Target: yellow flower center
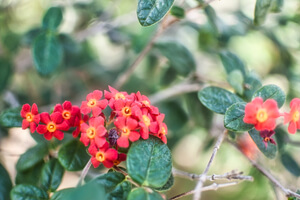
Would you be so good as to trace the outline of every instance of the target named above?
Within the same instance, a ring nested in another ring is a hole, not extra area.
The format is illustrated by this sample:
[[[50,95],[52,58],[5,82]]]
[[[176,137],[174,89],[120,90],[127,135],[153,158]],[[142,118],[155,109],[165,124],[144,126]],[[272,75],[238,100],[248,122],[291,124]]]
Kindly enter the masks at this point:
[[[105,159],[104,153],[102,152],[97,152],[95,157],[99,162],[103,162]]]
[[[97,100],[95,99],[90,99],[87,104],[89,107],[93,107],[96,106],[97,102]]]
[[[132,108],[125,106],[127,107],[122,108],[122,112],[123,116],[127,117],[131,116],[131,112],[132,114],[131,109]]]
[[[145,115],[143,115],[142,118],[144,123],[147,127],[150,126],[150,121],[149,117],[148,117]]]
[[[265,109],[259,109],[256,115],[256,119],[261,123],[266,121],[268,119],[268,115]]]
[[[145,100],[141,102],[148,107],[150,107],[150,102]]]
[[[47,130],[50,132],[54,132],[56,129],[56,124],[52,122],[51,122],[47,124]]]
[[[120,163],[120,161],[118,160],[114,160],[113,163],[115,166],[119,165]]]
[[[295,122],[297,122],[299,119],[299,111],[295,111],[292,116],[292,120]]]
[[[269,137],[265,137],[264,140],[266,142],[270,141],[270,138]]]
[[[164,127],[163,126],[161,132],[164,136],[166,133],[166,131]]]
[[[93,139],[95,137],[96,133],[96,132],[94,127],[91,127],[87,129],[86,132],[87,136],[89,139]]]
[[[125,100],[125,96],[121,93],[116,93],[115,96],[115,100],[117,100],[121,99]]]
[[[32,122],[33,121],[33,117],[32,113],[27,113],[26,115],[26,119],[28,122]]]
[[[122,130],[122,135],[128,136],[130,133],[130,129],[126,127],[125,126]]]
[[[68,119],[67,120],[71,118],[71,113],[68,111],[63,111],[62,115],[64,119]]]

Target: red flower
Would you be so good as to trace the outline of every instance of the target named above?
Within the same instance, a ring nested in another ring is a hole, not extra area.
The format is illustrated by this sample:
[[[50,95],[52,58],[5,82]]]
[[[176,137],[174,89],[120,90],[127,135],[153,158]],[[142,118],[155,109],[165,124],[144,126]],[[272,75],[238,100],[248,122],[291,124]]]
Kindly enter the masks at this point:
[[[89,125],[85,123],[82,123],[81,126],[81,134],[80,141],[86,146],[90,145],[88,144],[94,145],[94,144],[99,148],[103,146],[106,142],[106,138],[104,137],[107,132],[106,128],[104,126],[104,119],[100,116],[94,118],[94,117],[89,119]]]
[[[155,121],[151,124],[149,128],[150,128],[150,130],[153,134],[161,139],[165,144],[167,143],[167,139],[166,137],[168,130],[166,124],[164,123],[163,122],[165,115],[163,114],[161,114],[156,117],[156,121]]]
[[[101,162],[106,168],[110,168],[114,166],[114,161],[118,159],[118,154],[117,150],[110,148],[108,143],[105,143],[102,147],[98,149],[96,148],[91,148],[89,152],[90,152],[92,156],[91,161],[95,169],[96,168],[100,165]]]
[[[269,142],[275,145],[276,145],[276,143],[274,139],[272,138],[271,138],[275,133],[275,131],[274,130],[268,131],[270,130],[262,130],[264,131],[260,131],[260,135],[263,139],[263,141],[265,145],[266,149],[269,141],[271,141]]]
[[[110,91],[111,92],[104,90],[104,95],[105,99],[109,100],[109,105],[112,109],[116,109],[114,107],[114,102],[117,100],[123,100],[128,99],[127,96],[128,98],[128,93],[126,92],[120,92],[112,87],[110,86],[108,86],[108,87]]]
[[[158,108],[150,104],[150,101],[148,97],[144,95],[141,95],[140,92],[137,92],[135,96],[136,96],[136,103],[141,105],[140,106],[140,107],[144,107],[148,108],[151,114],[155,115],[159,115],[159,111]]]
[[[117,159],[113,161],[114,165],[118,165],[122,162],[126,160],[127,156],[127,155],[123,153],[119,153],[118,156],[118,158]]]
[[[140,134],[136,131],[135,131],[138,126],[138,122],[132,118],[118,117],[115,121],[114,123],[116,127],[120,130],[121,134],[117,141],[118,146],[125,148],[129,147],[129,143],[128,139],[133,142],[138,140],[140,136]]]
[[[245,115],[243,120],[244,122],[249,124],[253,124],[257,130],[261,131],[262,130],[272,130],[275,128],[276,124],[276,120],[280,115],[277,105],[277,102],[273,99],[267,99],[264,103],[262,98],[260,97],[256,97],[253,101],[247,104],[245,108]]]
[[[73,132],[72,134],[75,139],[79,134],[81,130],[81,126],[83,123],[88,121],[89,120],[89,116],[88,115],[84,115],[82,118],[80,111],[77,116],[76,116],[74,121],[74,125],[76,128]]]
[[[91,93],[88,94],[86,98],[87,101],[82,101],[81,108],[82,115],[83,114],[87,114],[91,112],[91,110],[94,117],[95,117],[100,115],[103,109],[105,109],[108,103],[109,102],[105,99],[100,100],[103,94],[102,95],[102,91],[96,90]]]
[[[117,113],[117,116],[130,117],[132,116],[133,112],[132,113],[132,108],[137,107],[137,109],[139,109],[137,105],[134,105],[134,102],[131,100],[126,100],[118,99],[120,100],[115,100],[114,105],[115,112]]]
[[[132,109],[135,117],[136,116],[140,121],[139,122],[139,126],[141,127],[140,131],[139,131],[142,138],[144,139],[148,139],[149,137],[149,128],[153,121],[152,117],[147,108],[140,108],[136,106]]]
[[[35,103],[32,105],[32,109],[31,106],[28,104],[24,104],[22,107],[20,114],[23,119],[22,124],[22,129],[26,129],[26,128],[30,127],[31,134],[32,133],[34,133],[36,129],[38,122],[39,124],[40,119],[40,115],[38,113],[38,108],[36,104]]]
[[[74,126],[75,120],[78,115],[79,113],[80,115],[80,111],[79,107],[75,106],[72,106],[72,103],[70,101],[66,101],[61,105],[62,104],[58,104],[54,107],[54,111],[52,112],[59,112],[61,113],[63,118],[68,122],[70,126]]]
[[[61,113],[57,112],[50,114],[45,112],[40,114],[41,122],[45,124],[46,125],[40,124],[36,129],[39,134],[44,134],[44,137],[48,140],[52,139],[53,136],[60,140],[62,140],[64,136],[64,133],[61,131],[65,131],[69,129],[70,128],[68,123],[63,119]]]
[[[284,124],[288,123],[289,121],[288,131],[289,133],[294,134],[296,133],[297,129],[300,129],[300,119],[299,121],[300,115],[300,99],[298,98],[294,98],[290,103],[290,109],[291,107],[290,113],[284,113]]]

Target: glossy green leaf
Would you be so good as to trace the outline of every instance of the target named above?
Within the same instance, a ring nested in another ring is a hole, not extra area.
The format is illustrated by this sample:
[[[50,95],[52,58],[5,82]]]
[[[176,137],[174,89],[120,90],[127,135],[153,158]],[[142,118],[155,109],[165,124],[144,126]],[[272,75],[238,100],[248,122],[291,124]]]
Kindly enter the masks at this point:
[[[0,178],[1,176],[0,181],[0,199],[3,200],[9,200],[10,196],[10,192],[12,188],[12,183],[9,175],[5,168],[1,165],[1,162],[0,165]]]
[[[160,194],[154,191],[147,191],[143,188],[135,188],[135,189],[131,191],[128,197],[128,200],[163,200],[163,199]]]
[[[43,28],[54,31],[54,30],[58,29],[57,28],[61,23],[63,16],[62,9],[59,7],[53,7],[49,8],[44,16],[42,24],[43,26]]]
[[[26,170],[22,171],[17,171],[17,174],[15,180],[16,184],[28,184],[40,187],[40,182],[39,182],[37,177],[39,177],[41,176],[41,172],[44,165],[45,164],[43,160],[41,161],[30,168]]]
[[[109,193],[108,193],[106,197],[107,197],[108,200],[126,200],[131,190],[131,183],[127,181],[125,181],[117,185],[115,189]]]
[[[244,81],[244,86],[245,84],[244,91],[244,95],[247,101],[251,101],[253,95],[258,89],[262,87],[262,85],[261,81],[257,75],[255,73],[251,72],[249,73],[248,73]]]
[[[13,188],[10,195],[11,196],[11,200],[48,200],[48,196],[47,192],[37,187],[32,185],[20,184]]]
[[[256,0],[255,10],[254,15],[254,24],[256,25],[260,25],[264,22],[269,11],[272,3],[272,0]]]
[[[269,142],[267,148],[266,148],[262,138],[259,133],[256,129],[253,129],[249,131],[249,134],[253,140],[256,144],[260,151],[267,157],[271,159],[274,159],[276,157],[277,151],[277,146]]]
[[[0,93],[6,88],[13,71],[12,69],[12,65],[10,61],[6,59],[2,58],[0,58]]]
[[[274,85],[270,84],[272,85],[267,85],[262,87],[255,92],[253,96],[253,98],[258,97],[262,97],[264,101],[268,99],[272,99],[276,100],[279,108],[284,104],[285,100],[285,95],[281,88],[277,87],[279,86]]]
[[[243,100],[241,99],[236,95],[224,89],[217,87],[211,86],[205,88],[198,92],[198,97],[200,101],[204,106],[213,111],[220,114],[225,114],[226,110],[233,104],[239,102],[243,102]]]
[[[182,44],[175,41],[163,41],[155,43],[154,47],[160,50],[161,54],[168,58],[170,62],[171,67],[175,67],[174,68],[179,74],[186,75],[192,71],[195,70],[196,64],[193,56],[191,52]]]
[[[50,200],[70,200],[72,199],[68,199],[71,194],[77,189],[75,188],[68,188],[66,189],[60,190],[54,193],[52,194],[54,195],[52,195]]]
[[[177,6],[173,6],[170,11],[171,15],[172,15],[180,19],[184,18],[185,16],[185,10],[181,7]]]
[[[32,51],[35,67],[39,74],[43,75],[44,76],[49,75],[55,71],[61,63],[63,55],[62,47],[58,40],[56,35],[51,33],[45,32],[39,35],[36,39],[33,45]]]
[[[139,21],[142,26],[148,26],[152,25],[157,22],[161,20],[166,14],[169,11],[173,4],[174,0],[140,0],[138,1],[137,12],[137,16]]]
[[[159,188],[155,188],[155,190],[160,191],[166,191],[170,189],[174,184],[174,177],[172,173],[171,175],[166,183],[166,184]]]
[[[223,51],[220,53],[220,57],[223,65],[228,75],[232,72],[237,70],[241,72],[244,78],[246,75],[246,68],[244,64],[240,58],[236,55],[228,51]]]
[[[224,117],[224,125],[228,130],[235,131],[248,131],[254,127],[252,124],[247,124],[243,122],[243,120],[245,113],[245,109],[246,103],[244,102],[239,102],[230,106],[227,110]]]
[[[242,72],[238,70],[233,70],[235,71],[231,71],[228,75],[227,78],[228,82],[234,89],[238,94],[242,95],[244,91],[244,78]]]
[[[22,125],[22,120],[23,120],[21,116],[20,115],[21,108],[19,107],[15,107],[17,108],[11,108],[7,109],[2,112],[1,111],[0,118],[0,126],[6,128],[17,127],[21,127]]]
[[[45,164],[42,170],[40,179],[41,187],[47,191],[54,192],[59,186],[62,180],[64,172],[64,168],[61,165],[57,159],[51,159],[50,161]]]
[[[63,167],[67,170],[70,171],[75,171],[82,170],[90,158],[90,157],[87,153],[83,144],[77,140],[73,139],[75,140],[68,141],[70,142],[64,144],[60,149],[58,153],[58,159]]]
[[[167,182],[171,174],[172,166],[172,162],[171,153],[166,144],[165,144],[159,139],[155,137],[151,137],[147,140],[140,140],[133,143],[128,152],[127,157],[127,168],[129,176],[137,183],[144,186],[148,186],[156,188],[161,187]]]
[[[280,158],[283,165],[290,173],[297,177],[299,177],[300,175],[300,169],[299,165],[295,160],[289,153],[285,152],[286,153],[281,154],[281,157]]]
[[[24,171],[32,167],[44,159],[44,158],[49,152],[48,146],[43,144],[37,144],[37,145],[29,149],[23,154],[20,157],[18,161],[16,166],[17,170]]]

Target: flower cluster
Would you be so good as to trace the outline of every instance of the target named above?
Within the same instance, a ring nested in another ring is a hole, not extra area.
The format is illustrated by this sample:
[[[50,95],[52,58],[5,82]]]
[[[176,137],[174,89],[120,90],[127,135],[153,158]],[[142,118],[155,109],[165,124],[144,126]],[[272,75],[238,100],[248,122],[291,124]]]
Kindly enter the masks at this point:
[[[104,90],[104,92],[96,90],[88,94],[85,101],[82,102],[80,107],[74,105],[69,101],[65,101],[62,105],[57,103],[52,113],[45,112],[39,113],[36,103],[31,106],[28,103],[22,106],[21,115],[23,119],[22,126],[23,129],[30,127],[31,133],[37,132],[44,135],[47,140],[51,140],[54,137],[60,140],[64,139],[64,131],[68,131],[72,128],[73,137],[80,137],[80,141],[86,146],[88,146],[88,150],[91,156],[91,160],[94,167],[98,167],[102,163],[105,167],[110,168],[126,160],[126,154],[119,152],[120,147],[124,149],[129,148],[131,142],[135,142],[141,138],[147,140],[150,134],[157,137],[167,144],[166,136],[168,131],[166,124],[163,122],[165,115],[159,112],[158,108],[152,105],[149,100],[145,95],[141,95],[140,92],[128,94],[127,92],[121,92],[109,86],[109,91]],[[103,111],[106,109],[110,111],[109,116],[106,116]]]
[[[260,131],[260,135],[263,139],[265,146],[267,147],[268,142],[275,144],[275,140],[270,137],[275,134],[274,130],[276,126],[276,119],[283,115],[285,124],[289,123],[288,130],[289,133],[294,134],[296,133],[297,129],[300,129],[300,98],[294,98],[290,103],[290,113],[280,113],[278,108],[277,103],[274,99],[268,99],[265,101],[260,97],[255,97],[251,102],[246,105],[245,110],[245,115],[243,119],[244,123],[253,124],[256,130]]]

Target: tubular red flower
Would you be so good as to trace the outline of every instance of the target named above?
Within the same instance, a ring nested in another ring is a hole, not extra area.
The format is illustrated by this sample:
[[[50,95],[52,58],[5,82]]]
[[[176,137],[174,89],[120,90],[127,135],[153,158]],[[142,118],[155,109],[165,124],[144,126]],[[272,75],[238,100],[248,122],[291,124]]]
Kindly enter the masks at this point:
[[[118,117],[115,121],[114,123],[120,132],[120,136],[117,141],[118,146],[125,148],[129,147],[129,143],[128,139],[132,142],[136,141],[140,138],[140,134],[135,130],[138,128],[138,122],[134,119],[132,118]]]
[[[30,127],[30,132],[33,133],[35,132],[38,122],[39,124],[40,119],[40,115],[38,113],[38,108],[36,104],[34,103],[32,106],[32,107],[28,104],[24,104],[21,109],[20,114],[23,119],[22,124],[22,129],[26,129],[26,128]]]
[[[86,98],[87,101],[82,101],[81,108],[81,113],[85,115],[85,114],[89,114],[92,111],[93,116],[96,117],[100,115],[103,109],[105,109],[108,103],[109,102],[105,99],[100,100],[102,97],[102,91],[96,90],[91,93],[88,94]]]
[[[260,131],[260,135],[263,139],[263,141],[265,145],[266,149],[268,145],[268,141],[269,142],[273,144],[276,145],[276,143],[274,139],[272,138],[271,138],[275,133],[275,131],[274,130],[268,131],[270,130],[262,130],[264,131]]]
[[[164,143],[167,143],[167,139],[166,136],[168,132],[168,130],[166,124],[164,123],[163,122],[165,115],[163,114],[161,114],[156,117],[156,121],[155,121],[151,124],[149,128],[150,128],[150,132],[155,136],[159,137]]]
[[[62,104],[57,104],[54,108],[53,112],[59,112],[61,113],[64,120],[68,122],[70,126],[74,126],[76,117],[77,117],[79,113],[80,115],[80,111],[79,107],[75,106],[72,106],[72,103],[70,101],[66,101],[61,105]]]
[[[276,120],[280,115],[278,108],[277,103],[274,99],[267,99],[264,103],[262,98],[260,97],[256,97],[253,101],[247,104],[245,108],[245,115],[243,119],[244,122],[249,124],[253,124],[257,130],[261,131],[262,130],[272,130],[275,128],[276,124]]]
[[[300,129],[300,99],[298,98],[294,98],[290,103],[290,107],[291,109],[289,113],[285,113],[283,114],[284,118],[284,124],[289,123],[288,130],[289,133],[294,134],[296,133],[297,129]]]
[[[108,85],[109,91],[104,90],[104,95],[105,99],[109,100],[109,103],[108,103],[110,107],[114,110],[115,108],[114,109],[114,104],[116,100],[123,100],[128,99],[126,100],[130,99],[127,97],[129,96],[127,92],[120,92],[112,87]]]
[[[110,148],[108,143],[105,143],[102,147],[98,149],[96,148],[91,148],[90,151],[89,151],[92,156],[91,161],[94,167],[97,168],[100,164],[101,162],[106,168],[110,168],[114,166],[114,161],[118,159],[118,154],[117,150]]]

